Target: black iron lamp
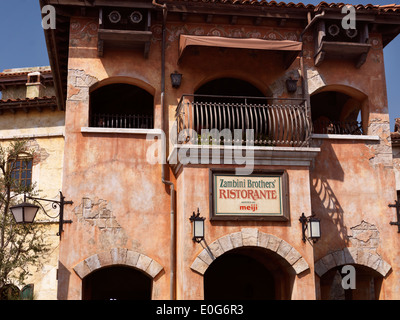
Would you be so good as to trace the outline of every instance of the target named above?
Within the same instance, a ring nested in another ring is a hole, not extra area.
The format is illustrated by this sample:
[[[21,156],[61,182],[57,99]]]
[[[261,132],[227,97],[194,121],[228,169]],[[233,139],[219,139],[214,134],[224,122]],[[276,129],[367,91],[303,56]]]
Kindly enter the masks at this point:
[[[182,74],[181,74],[176,71],[173,74],[172,72],[170,76],[171,78],[172,87],[174,88],[179,88],[181,84],[182,76]]]
[[[307,238],[311,240],[315,243],[316,242],[320,239],[321,235],[320,226],[320,220],[313,215],[309,217],[306,217],[303,212],[302,215],[299,219],[299,220],[302,224],[302,233],[303,239],[302,237],[303,242],[306,242]]]
[[[287,79],[286,82],[287,91],[290,93],[293,93],[297,91],[297,84],[298,80],[296,79]]]
[[[39,206],[29,203],[28,203],[24,201],[23,203],[10,207],[10,209],[13,215],[14,219],[17,224],[20,224],[33,223],[34,220],[38,210],[39,210]]]
[[[189,218],[192,223],[193,227],[192,228],[193,235],[192,240],[195,242],[200,243],[203,239],[204,241],[204,222],[205,218],[200,216],[199,207],[197,210],[197,215],[194,211],[191,217]]]
[[[16,223],[19,224],[33,223],[37,212],[41,207],[47,216],[51,218],[55,218],[59,217],[59,231],[57,234],[61,239],[61,234],[63,231],[63,223],[72,223],[72,220],[63,220],[64,212],[64,204],[73,204],[73,201],[66,201],[61,191],[60,192],[60,201],[54,200],[44,199],[27,196],[25,193],[24,198],[24,202],[11,207],[10,208],[11,213],[12,213]],[[59,208],[59,214],[54,217],[50,216],[39,201],[44,201],[51,202],[53,209]],[[29,203],[25,200],[30,199],[39,204],[39,206],[34,204]]]

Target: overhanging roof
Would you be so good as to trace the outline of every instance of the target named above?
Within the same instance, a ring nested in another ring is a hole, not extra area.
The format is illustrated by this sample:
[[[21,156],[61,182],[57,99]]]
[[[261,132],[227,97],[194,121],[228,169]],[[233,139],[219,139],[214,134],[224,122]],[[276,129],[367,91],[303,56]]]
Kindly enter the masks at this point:
[[[317,5],[289,2],[261,0],[155,0],[161,4],[166,3],[169,12],[183,14],[207,14],[254,17],[258,20],[273,18],[282,20],[293,19],[302,21],[305,27],[308,19],[323,11],[327,11],[326,18],[335,18],[339,16],[344,3],[333,3],[321,2]],[[48,4],[56,6],[57,18],[57,29],[45,29],[45,37],[51,66],[53,74],[58,107],[64,111],[67,89],[68,61],[69,33],[69,18],[80,14],[85,15],[98,16],[95,11],[101,6],[142,7],[153,7],[151,0],[39,0],[41,7]],[[400,33],[400,5],[369,5],[355,5],[358,20],[368,21],[372,32],[382,33],[384,47]],[[154,10],[160,10],[156,6]]]

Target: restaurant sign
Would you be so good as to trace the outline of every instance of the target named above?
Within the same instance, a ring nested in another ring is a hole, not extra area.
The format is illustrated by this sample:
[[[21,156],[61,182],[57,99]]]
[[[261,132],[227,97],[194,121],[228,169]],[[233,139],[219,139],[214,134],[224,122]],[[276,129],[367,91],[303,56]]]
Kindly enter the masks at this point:
[[[246,176],[237,175],[221,172],[212,172],[210,176],[210,187],[212,191],[210,202],[211,208],[211,220],[281,220],[285,221],[288,220],[287,191],[287,175],[283,172],[263,174],[263,173]]]

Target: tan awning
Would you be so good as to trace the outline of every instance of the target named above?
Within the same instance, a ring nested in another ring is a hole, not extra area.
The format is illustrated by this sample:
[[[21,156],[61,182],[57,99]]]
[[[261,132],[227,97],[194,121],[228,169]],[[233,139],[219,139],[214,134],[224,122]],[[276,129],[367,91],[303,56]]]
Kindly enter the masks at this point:
[[[253,38],[233,38],[213,36],[205,36],[183,35],[181,33],[179,40],[179,56],[178,61],[180,60],[185,50],[189,46],[200,46],[217,47],[230,48],[253,49],[259,50],[282,51],[290,53],[290,56],[295,58],[302,49],[302,42],[287,40],[268,40]]]

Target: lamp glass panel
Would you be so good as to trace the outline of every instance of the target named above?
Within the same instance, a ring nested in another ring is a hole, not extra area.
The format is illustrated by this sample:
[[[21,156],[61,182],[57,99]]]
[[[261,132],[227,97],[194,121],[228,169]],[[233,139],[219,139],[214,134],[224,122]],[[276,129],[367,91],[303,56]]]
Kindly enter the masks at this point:
[[[12,213],[16,223],[22,223],[23,221],[23,208],[21,207],[12,207],[14,208],[10,208],[10,209]]]
[[[310,235],[308,235],[312,238],[320,238],[320,221],[318,220],[311,220],[309,223]]]
[[[27,206],[29,207],[25,207],[25,221],[23,221],[27,223],[31,223],[33,222],[37,212],[39,208],[35,206]]]
[[[194,223],[194,237],[197,238],[203,238],[204,236],[204,220],[195,220]]]
[[[179,74],[171,74],[171,81],[173,86],[176,87],[180,86],[181,80],[181,75]]]

